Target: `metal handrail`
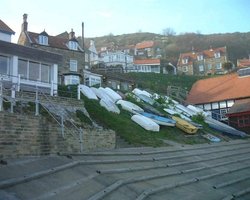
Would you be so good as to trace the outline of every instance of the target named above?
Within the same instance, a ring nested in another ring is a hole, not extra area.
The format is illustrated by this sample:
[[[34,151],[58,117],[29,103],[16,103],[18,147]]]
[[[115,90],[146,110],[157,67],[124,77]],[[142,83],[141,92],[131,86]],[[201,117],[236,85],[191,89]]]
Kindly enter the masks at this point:
[[[63,121],[64,123],[63,114],[61,116],[61,122],[58,121],[56,115],[49,111],[50,110],[39,101],[39,95],[45,97],[46,100],[49,104],[51,106],[56,110],[57,108],[44,92],[37,86],[31,86],[25,85],[26,88],[30,88],[34,91],[35,89],[36,93],[36,97],[35,100],[31,100],[31,102],[35,102],[36,104],[36,115],[38,112],[38,105],[41,105],[46,111],[56,122],[60,127],[61,125],[62,133],[63,138],[64,136],[64,130],[65,130],[72,135],[75,139],[79,139],[80,145],[80,151],[82,152],[83,149],[82,144],[83,137],[82,128],[78,128],[73,122],[70,117],[70,120],[68,120],[72,126],[73,128],[74,126],[75,131],[73,131],[67,127],[64,126]],[[17,98],[18,100],[18,98],[6,95],[3,94],[3,91],[13,91],[13,89],[16,89],[16,84],[11,83],[12,87],[11,88],[7,88],[3,87],[3,82],[4,82],[1,78],[0,82],[1,86],[1,91],[0,98],[5,102],[11,102],[11,111],[13,114],[13,100],[15,103]],[[26,93],[34,94],[34,93],[21,90],[19,94],[21,93],[21,96],[25,92]],[[24,101],[26,100],[20,97],[19,101]],[[12,100],[4,100],[10,98]],[[79,137],[76,135],[79,134]]]

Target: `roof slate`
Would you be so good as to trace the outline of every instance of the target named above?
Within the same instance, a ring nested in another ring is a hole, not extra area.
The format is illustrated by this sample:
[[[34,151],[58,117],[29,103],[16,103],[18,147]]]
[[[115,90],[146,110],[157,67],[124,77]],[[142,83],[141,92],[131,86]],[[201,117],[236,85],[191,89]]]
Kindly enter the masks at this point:
[[[154,41],[144,41],[140,43],[137,43],[135,47],[137,49],[139,49],[150,48],[154,46]]]
[[[250,83],[250,76],[244,77],[239,77],[236,72],[232,74],[224,75],[219,77],[211,78],[206,79],[197,81],[193,86],[187,97],[186,101],[191,104],[201,104],[221,101],[226,100],[235,99],[246,98],[250,97],[250,91],[249,87]]]
[[[15,34],[15,32],[7,25],[0,19],[0,31],[12,34]]]

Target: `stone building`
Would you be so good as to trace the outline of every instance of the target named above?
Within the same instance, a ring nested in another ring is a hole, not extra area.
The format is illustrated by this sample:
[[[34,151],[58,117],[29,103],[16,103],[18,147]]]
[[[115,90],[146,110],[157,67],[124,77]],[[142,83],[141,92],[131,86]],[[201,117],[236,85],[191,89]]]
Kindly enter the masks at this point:
[[[225,74],[227,71],[223,68],[223,64],[227,62],[228,62],[227,50],[226,47],[219,47],[221,48],[210,49],[197,52],[193,50],[193,51],[185,53],[181,53],[179,57],[177,65],[177,69],[179,74],[194,75],[199,75],[220,74]]]
[[[27,14],[23,14],[23,22],[20,35],[18,40],[18,44],[43,50],[63,55],[63,59],[62,64],[58,66],[58,83],[66,85],[73,84],[78,84],[82,82],[83,71],[85,68],[85,54],[83,49],[76,38],[73,28],[69,34],[66,32],[62,34],[55,36],[50,36],[45,30],[40,33],[36,33],[28,31]]]

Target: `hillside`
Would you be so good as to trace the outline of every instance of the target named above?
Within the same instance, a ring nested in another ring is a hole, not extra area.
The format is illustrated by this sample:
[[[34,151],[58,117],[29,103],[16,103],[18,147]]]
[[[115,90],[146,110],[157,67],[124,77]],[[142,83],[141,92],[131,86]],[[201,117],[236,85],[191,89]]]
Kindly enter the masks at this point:
[[[244,33],[234,32],[236,33],[216,34],[206,35],[195,33],[186,33],[181,35],[171,36],[166,36],[158,34],[150,33],[141,33],[127,34],[119,35],[115,36],[111,34],[106,36],[94,38],[86,38],[86,44],[88,44],[90,39],[94,40],[97,48],[105,46],[122,47],[126,45],[134,45],[139,42],[147,40],[153,40],[159,42],[160,46],[161,46],[163,58],[172,63],[176,65],[180,52],[185,52],[189,51],[193,48],[198,51],[199,50],[209,49],[211,47],[213,48],[226,46],[228,51],[229,60],[236,64],[236,60],[242,58],[248,58],[250,51],[250,32]]]

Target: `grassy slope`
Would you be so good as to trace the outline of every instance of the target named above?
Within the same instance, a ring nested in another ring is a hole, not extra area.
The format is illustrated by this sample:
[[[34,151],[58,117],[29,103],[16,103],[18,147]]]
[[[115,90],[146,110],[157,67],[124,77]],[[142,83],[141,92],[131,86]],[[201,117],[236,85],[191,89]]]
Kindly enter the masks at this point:
[[[119,135],[128,142],[136,146],[154,146],[152,147],[166,146],[162,140],[163,139],[168,139],[173,140],[180,143],[187,144],[203,143],[208,142],[198,134],[191,136],[186,135],[185,133],[175,127],[161,127],[159,132],[153,132],[147,131],[142,128],[131,120],[131,114],[125,111],[121,110],[121,112],[118,116],[118,114],[111,113],[107,111],[102,107],[100,106],[98,101],[90,100],[83,97],[85,104],[85,106],[92,118],[99,124],[106,128],[112,129]]]

